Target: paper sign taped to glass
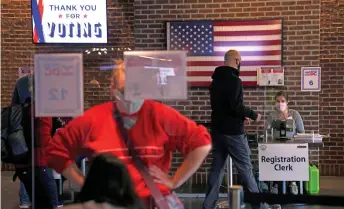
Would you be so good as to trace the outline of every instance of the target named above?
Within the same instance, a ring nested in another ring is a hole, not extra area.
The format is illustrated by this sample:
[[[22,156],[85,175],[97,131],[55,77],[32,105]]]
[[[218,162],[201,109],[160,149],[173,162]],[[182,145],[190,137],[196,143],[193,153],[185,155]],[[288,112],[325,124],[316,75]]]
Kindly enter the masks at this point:
[[[187,99],[187,51],[128,51],[124,53],[124,58],[126,69],[125,99],[128,100],[143,99],[166,100],[183,100]]]
[[[258,85],[261,86],[283,86],[284,84],[284,68],[282,67],[262,67],[256,70],[258,70],[257,77],[258,75]]]
[[[83,105],[84,101],[83,96],[83,59],[82,54],[66,54],[62,53],[60,54],[36,54],[34,67],[35,71],[34,75],[35,77],[35,112],[37,117],[75,117],[83,114],[84,107]]]

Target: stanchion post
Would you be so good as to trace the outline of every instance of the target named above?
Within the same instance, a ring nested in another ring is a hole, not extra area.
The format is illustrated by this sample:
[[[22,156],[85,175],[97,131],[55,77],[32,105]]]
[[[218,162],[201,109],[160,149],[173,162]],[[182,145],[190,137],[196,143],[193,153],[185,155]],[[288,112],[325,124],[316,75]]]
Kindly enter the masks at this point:
[[[226,160],[226,171],[227,169],[226,174],[227,186],[227,190],[229,193],[229,189],[232,185],[233,186],[232,170],[232,160],[230,156],[228,156]]]
[[[233,169],[232,158],[229,156],[228,155],[229,161],[229,166],[228,164],[229,168],[229,172],[230,170],[229,174],[230,172],[230,186],[233,186]]]
[[[226,164],[227,172],[226,171],[227,179],[227,187],[228,201],[228,205],[230,202],[230,189],[233,185],[232,170],[232,160],[230,156],[228,155],[226,162],[227,166]]]
[[[227,194],[228,198],[227,201],[223,201],[217,204],[217,207],[220,208],[227,208],[229,204],[230,200],[230,189],[233,185],[233,179],[232,164],[232,160],[229,154],[226,160],[226,167],[225,165],[226,172],[227,188]]]
[[[83,160],[82,158],[81,165],[81,170],[84,176],[86,176],[86,158],[84,158]]]
[[[240,209],[241,207],[241,196],[243,191],[243,187],[238,185],[234,185],[229,188],[229,209]]]

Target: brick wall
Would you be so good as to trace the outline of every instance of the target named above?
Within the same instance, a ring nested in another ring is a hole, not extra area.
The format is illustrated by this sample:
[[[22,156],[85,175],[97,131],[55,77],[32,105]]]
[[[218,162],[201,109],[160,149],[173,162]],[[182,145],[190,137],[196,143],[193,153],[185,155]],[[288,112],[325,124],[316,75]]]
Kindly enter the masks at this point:
[[[31,13],[31,0],[16,0],[7,5],[2,5],[1,18],[1,42],[2,46],[1,51],[1,94],[2,106],[6,106],[10,103],[11,95],[16,81],[18,77],[18,67],[33,67],[34,53],[83,53],[84,59],[84,81],[87,83],[94,79],[100,82],[102,89],[98,91],[92,92],[86,89],[86,93],[85,100],[95,100],[91,103],[97,104],[110,98],[108,87],[109,85],[109,72],[100,72],[99,67],[108,64],[115,58],[122,57],[122,51],[129,48],[134,49],[134,36],[133,32],[134,16],[133,0],[108,1],[108,44],[50,44],[36,45],[32,44]],[[92,51],[98,48],[100,49],[107,48],[107,54],[98,55],[97,51]],[[90,54],[86,53],[86,49],[92,52]]]
[[[343,59],[337,59],[334,66],[332,57],[319,55],[320,47],[320,7],[327,1],[313,0],[281,0],[277,1],[235,0],[134,0],[108,1],[109,44],[99,45],[80,44],[76,45],[33,45],[31,39],[30,1],[13,1],[8,5],[3,6],[1,15],[2,23],[1,35],[2,35],[1,91],[2,106],[8,105],[19,67],[33,66],[33,57],[34,53],[69,52],[79,52],[84,54],[84,67],[85,83],[95,79],[100,81],[102,89],[98,90],[85,88],[85,99],[93,104],[97,104],[109,99],[108,80],[109,72],[100,72],[99,67],[110,62],[111,58],[120,57],[122,52],[117,48],[134,48],[142,50],[166,50],[165,22],[172,20],[209,19],[232,19],[282,17],[284,21],[284,54],[283,58],[286,69],[286,86],[282,88],[245,88],[245,103],[262,113],[272,110],[273,96],[276,91],[282,89],[290,93],[291,107],[299,110],[304,119],[307,130],[317,130],[321,127],[324,132],[330,127],[324,123],[330,121],[331,127],[339,129],[343,126],[338,124],[342,118],[338,116],[324,118],[319,122],[319,102],[324,106],[341,105],[331,103],[325,99],[319,100],[319,93],[300,92],[300,67],[305,66],[316,66],[320,64],[335,73]],[[206,88],[190,88],[188,101],[170,103],[188,117],[200,122],[209,122],[210,111],[209,104],[209,95]],[[326,159],[336,159],[340,157],[340,147],[343,151],[343,136],[337,133],[335,140],[330,142],[322,154],[326,154]],[[335,24],[322,18],[322,24],[326,24],[328,28],[321,31],[321,43],[330,42],[329,37],[337,37],[332,32],[337,29],[339,42],[339,30]],[[333,3],[324,5],[322,11],[333,16],[343,17],[339,11],[339,4]],[[88,54],[84,52],[95,48],[108,48],[108,55],[100,55],[94,53]],[[335,91],[340,88],[340,83],[330,85],[324,80],[323,85],[328,86],[328,91]],[[208,157],[200,172],[206,174],[210,162]],[[259,126],[253,125],[247,126],[248,130],[256,130],[264,124],[260,122]],[[328,51],[328,54],[338,53],[344,48],[338,45],[336,50]],[[338,94],[326,94],[325,90],[320,93],[333,98],[343,96]],[[182,160],[177,154],[173,164],[175,168]],[[338,175],[344,175],[344,172],[331,173],[325,174]],[[326,165],[329,161],[321,161]],[[330,44],[337,45],[333,40]],[[344,164],[339,158],[338,163]],[[337,71],[338,76],[344,76]],[[325,65],[327,59],[329,64]],[[332,150],[335,145],[335,152]]]
[[[136,49],[149,50],[161,50],[166,49],[166,43],[165,22],[175,20],[222,19],[262,18],[281,17],[284,19],[284,42],[283,46],[284,54],[283,58],[286,69],[286,84],[285,88],[245,88],[245,103],[254,109],[264,114],[272,110],[273,101],[273,97],[276,91],[281,89],[285,90],[289,93],[291,101],[291,107],[299,110],[304,119],[307,130],[318,130],[319,126],[319,110],[318,106],[319,102],[319,93],[300,92],[300,68],[303,66],[318,66],[320,46],[319,40],[320,32],[320,22],[319,18],[320,10],[320,1],[260,1],[248,0],[244,1],[240,0],[207,0],[203,1],[199,0],[181,1],[148,1],[142,0],[140,1],[135,1],[135,37]],[[170,103],[184,114],[197,121],[204,122],[209,122],[211,113],[210,109],[209,94],[207,88],[191,88],[189,91],[189,101]],[[209,170],[211,156],[209,156],[198,173],[199,175],[206,174]],[[247,130],[256,131],[265,124],[262,122],[258,125],[247,126]],[[182,159],[177,153],[174,159],[177,165]],[[257,155],[257,150],[253,148],[252,152],[254,160]],[[314,159],[317,163],[318,159],[316,155]],[[318,155],[317,150],[312,153]],[[151,6],[152,2],[156,3]]]
[[[343,88],[344,90],[344,0],[322,0],[321,19],[321,51],[320,62],[322,69],[322,91],[320,94],[320,129],[322,132],[331,134],[331,138],[326,140],[326,145],[321,154],[321,158],[322,170],[324,175],[344,175],[344,93]]]

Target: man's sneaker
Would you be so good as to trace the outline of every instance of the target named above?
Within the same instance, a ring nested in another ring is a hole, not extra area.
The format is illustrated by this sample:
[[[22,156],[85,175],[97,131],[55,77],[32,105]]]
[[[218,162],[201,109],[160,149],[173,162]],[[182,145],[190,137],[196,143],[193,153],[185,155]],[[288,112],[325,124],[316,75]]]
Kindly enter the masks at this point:
[[[273,194],[278,194],[278,186],[276,183],[271,189],[270,193],[271,192]]]
[[[18,206],[22,209],[28,209],[32,206],[28,204],[22,204]]]
[[[260,205],[260,209],[270,209],[270,206],[266,203],[261,203]]]
[[[273,209],[281,209],[281,205],[279,204],[273,204],[275,205],[271,205],[270,208]]]
[[[63,207],[64,203],[63,205],[63,201],[59,201],[58,204],[58,208]]]
[[[289,187],[290,187],[290,192],[291,194],[296,195],[300,192],[298,192],[298,187],[296,183],[297,182],[292,182]]]

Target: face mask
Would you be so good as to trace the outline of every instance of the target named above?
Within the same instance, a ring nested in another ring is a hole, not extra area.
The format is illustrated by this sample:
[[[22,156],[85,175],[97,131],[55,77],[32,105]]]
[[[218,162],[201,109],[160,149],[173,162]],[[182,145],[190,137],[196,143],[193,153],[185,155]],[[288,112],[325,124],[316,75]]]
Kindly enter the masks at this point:
[[[285,103],[276,103],[276,109],[282,112],[286,110],[287,106],[287,104]]]
[[[121,92],[117,90],[115,92],[116,101],[118,109],[119,107],[120,112],[122,112],[131,115],[129,114],[133,114],[139,111],[142,106],[144,102],[144,100],[140,100],[128,101],[124,99],[124,94]]]
[[[241,63],[240,62],[237,66],[237,70],[240,71],[240,67]]]

